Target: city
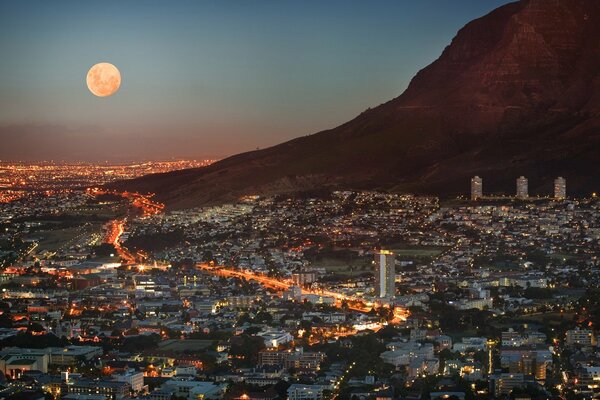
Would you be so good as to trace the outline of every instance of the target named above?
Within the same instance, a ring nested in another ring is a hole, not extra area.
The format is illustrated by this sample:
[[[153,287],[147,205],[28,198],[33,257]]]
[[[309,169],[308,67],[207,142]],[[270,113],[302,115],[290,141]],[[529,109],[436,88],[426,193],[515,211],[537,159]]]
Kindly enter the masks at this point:
[[[56,191],[67,191],[73,189],[83,189],[104,184],[112,181],[132,178],[154,173],[158,173],[187,168],[195,168],[209,165],[216,160],[186,161],[187,160],[127,163],[116,164],[107,162],[102,164],[54,162],[38,163],[14,162],[8,162],[0,160],[0,203],[8,202],[26,196],[32,192],[43,192],[52,193]]]
[[[600,36],[600,0],[373,0],[147,1],[7,0],[0,2],[0,372],[0,400],[600,400]]]
[[[425,393],[432,398],[486,398],[519,392],[533,396],[574,396],[594,393],[600,363],[596,353],[598,314],[600,203],[596,198],[572,199],[567,196],[565,179],[558,178],[554,197],[528,199],[526,178],[520,177],[515,198],[483,198],[481,177],[472,179],[471,200],[412,196],[370,191],[338,191],[279,196],[248,196],[230,204],[172,211],[144,196],[93,189],[34,194],[0,204],[2,219],[2,296],[0,368],[7,377],[5,392],[39,393],[64,398],[125,398],[170,399],[173,393],[183,398],[324,398],[385,397],[420,398]]]

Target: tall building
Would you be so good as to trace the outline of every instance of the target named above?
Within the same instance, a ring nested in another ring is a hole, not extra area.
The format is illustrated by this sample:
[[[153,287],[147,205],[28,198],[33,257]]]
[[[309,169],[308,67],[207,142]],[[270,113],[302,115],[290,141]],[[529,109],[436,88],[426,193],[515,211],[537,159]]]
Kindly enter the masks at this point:
[[[478,176],[476,176],[471,179],[471,200],[476,200],[482,197],[483,196],[482,183],[482,179]]]
[[[298,272],[294,272],[292,275],[292,280],[294,284],[294,285],[302,287],[303,286],[309,285],[314,282],[316,281],[317,277],[316,273],[311,271],[302,271]]]
[[[375,280],[376,284],[375,291],[377,297],[384,298],[391,298],[395,297],[395,256],[391,251],[385,250],[381,250],[380,252],[376,253],[375,258],[376,269],[375,274]]]
[[[566,179],[562,177],[558,177],[554,182],[554,198],[558,200],[562,200],[566,198]]]
[[[519,199],[526,199],[529,197],[528,192],[528,180],[523,175],[516,180],[516,197]]]

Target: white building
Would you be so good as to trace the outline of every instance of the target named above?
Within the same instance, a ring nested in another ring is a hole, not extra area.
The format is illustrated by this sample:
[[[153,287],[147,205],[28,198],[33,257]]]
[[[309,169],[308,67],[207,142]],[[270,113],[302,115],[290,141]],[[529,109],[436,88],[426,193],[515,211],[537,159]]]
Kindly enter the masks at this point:
[[[288,332],[282,331],[268,331],[266,332],[262,332],[257,335],[262,337],[266,346],[267,347],[276,348],[282,345],[292,341],[293,339],[292,335]]]
[[[335,304],[335,298],[330,296],[326,296],[308,293],[302,296],[302,299],[313,304]]]
[[[288,400],[319,400],[323,399],[323,392],[324,388],[320,385],[310,385],[296,384],[292,384],[287,391],[288,396]]]
[[[487,338],[483,337],[464,337],[461,342],[453,344],[453,351],[459,352],[463,354],[469,351],[485,351],[487,348]]]
[[[151,399],[163,399],[162,394],[170,396],[174,395],[190,399],[221,399],[223,396],[227,385],[223,384],[218,384],[211,382],[201,381],[181,380],[171,379],[163,384],[159,390],[150,394]]]
[[[520,176],[516,181],[516,197],[519,199],[526,199],[529,197],[528,190],[528,179],[523,176]]]
[[[554,184],[554,198],[558,200],[564,200],[566,197],[566,179],[562,177],[559,177],[555,179]]]
[[[375,258],[376,269],[375,274],[375,283],[376,281],[375,292],[376,296],[382,298],[395,298],[395,256],[391,251],[385,250],[381,250],[380,252],[376,253]]]
[[[482,310],[489,309],[493,307],[493,298],[481,298],[479,299],[461,299],[459,302],[452,304],[460,310],[464,310],[477,309]]]
[[[187,376],[185,375],[191,376],[195,376],[197,373],[197,369],[195,365],[182,365],[176,367],[174,373],[177,376]]]
[[[471,200],[476,200],[482,197],[483,197],[482,180],[483,179],[478,176],[476,176],[471,179]]]
[[[144,376],[142,372],[137,372],[133,369],[129,369],[129,370],[122,373],[114,375],[114,380],[118,382],[124,382],[129,384],[134,392],[139,392],[143,389],[144,385]]]
[[[397,367],[400,366],[408,366],[413,360],[430,360],[434,359],[434,346],[430,343],[421,344],[417,342],[395,343],[395,342],[386,346],[392,349],[381,353],[380,358],[386,363],[391,364]]]

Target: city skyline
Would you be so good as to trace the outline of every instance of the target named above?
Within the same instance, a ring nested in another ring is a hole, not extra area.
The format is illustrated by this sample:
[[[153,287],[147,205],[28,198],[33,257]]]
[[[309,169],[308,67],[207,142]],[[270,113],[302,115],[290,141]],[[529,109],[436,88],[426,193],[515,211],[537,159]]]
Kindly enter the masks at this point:
[[[483,185],[483,179],[479,176],[475,176],[471,178],[470,185],[470,200],[475,201],[482,199],[507,198],[502,191],[498,193],[493,192],[486,195],[484,194]],[[567,182],[564,177],[558,176],[553,182],[552,193],[547,193],[546,197],[552,197],[556,200],[563,200],[567,199]],[[516,188],[514,198],[521,200],[526,200],[532,197],[529,191],[529,182],[526,176],[521,176],[516,179]],[[596,197],[596,194],[592,192],[592,197]],[[539,198],[541,193],[536,196]]]

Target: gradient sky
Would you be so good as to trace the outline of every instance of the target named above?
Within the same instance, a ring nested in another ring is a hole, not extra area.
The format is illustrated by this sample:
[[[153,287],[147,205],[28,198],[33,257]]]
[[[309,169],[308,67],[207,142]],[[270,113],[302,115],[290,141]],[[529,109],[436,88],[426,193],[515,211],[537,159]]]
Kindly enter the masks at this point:
[[[209,1],[193,0],[185,1],[119,0],[91,1],[5,0],[0,3],[0,160],[116,160],[221,157],[277,143],[339,125],[366,109],[400,95],[416,72],[437,58],[461,26],[509,1],[503,0],[383,0]],[[119,93],[107,98],[96,98],[87,89],[84,76],[93,64],[103,61],[115,64],[123,74]]]

